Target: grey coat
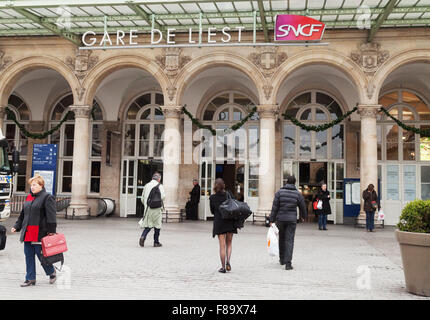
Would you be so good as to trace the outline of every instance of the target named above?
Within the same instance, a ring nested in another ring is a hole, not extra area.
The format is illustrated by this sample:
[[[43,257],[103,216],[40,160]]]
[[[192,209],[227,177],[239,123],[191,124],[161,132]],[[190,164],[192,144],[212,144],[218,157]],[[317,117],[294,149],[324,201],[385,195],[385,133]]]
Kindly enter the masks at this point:
[[[40,242],[42,238],[51,233],[56,233],[56,205],[55,198],[43,188],[38,194],[32,195],[35,197],[33,201],[26,201],[17,221],[14,226],[17,231],[21,231],[20,237],[20,241],[24,242],[27,230],[36,236],[38,240],[34,242]]]
[[[287,184],[275,193],[275,197],[273,202],[271,214],[269,219],[272,223],[276,221],[293,222],[297,222],[297,206],[300,212],[300,217],[304,219],[307,217],[307,212],[304,199],[301,193],[296,189],[295,185]]]

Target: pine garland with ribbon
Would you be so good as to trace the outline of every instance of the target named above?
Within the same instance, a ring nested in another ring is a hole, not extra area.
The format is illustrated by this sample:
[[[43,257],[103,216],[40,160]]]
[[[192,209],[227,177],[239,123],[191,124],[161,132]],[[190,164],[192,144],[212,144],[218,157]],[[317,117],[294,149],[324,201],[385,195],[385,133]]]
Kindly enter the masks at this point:
[[[194,124],[201,129],[208,129],[214,137],[217,133],[217,130],[213,129],[210,125],[205,125],[201,123],[198,119],[194,118],[192,114],[186,109],[186,105],[185,104],[182,108],[182,113],[186,114],[189,117],[193,124]],[[249,114],[239,122],[233,125],[229,128],[223,130],[221,134],[227,134],[231,132],[231,131],[235,131],[242,127],[257,111],[257,107],[255,106],[254,106]]]
[[[27,130],[24,125],[20,124],[17,120],[14,112],[8,107],[5,108],[8,117],[18,126],[20,130],[27,138],[40,139],[40,140],[44,139],[55,132],[61,128],[62,124],[66,121],[70,114],[73,114],[73,111],[68,111],[61,121],[54,127],[49,130],[42,133],[32,133]],[[95,115],[95,108],[94,106],[91,110],[91,114],[94,121]]]
[[[286,113],[282,114],[284,118],[284,119],[288,119],[294,124],[307,131],[315,131],[317,132],[324,131],[338,124],[344,120],[359,109],[358,108],[357,106],[350,111],[340,117],[339,117],[331,122],[316,126],[310,125],[312,126],[305,125],[305,124],[301,122],[296,118],[286,114]]]
[[[409,126],[404,123],[391,115],[385,108],[381,107],[380,110],[381,111],[387,115],[387,116],[393,120],[401,127],[405,130],[410,131],[421,136],[426,137],[430,137],[430,129],[422,129],[414,127]]]

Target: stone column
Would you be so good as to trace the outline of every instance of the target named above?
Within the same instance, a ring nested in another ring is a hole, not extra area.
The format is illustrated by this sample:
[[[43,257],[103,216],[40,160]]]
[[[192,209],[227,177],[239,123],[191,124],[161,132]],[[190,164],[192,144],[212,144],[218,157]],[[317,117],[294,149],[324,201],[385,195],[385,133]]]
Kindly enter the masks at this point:
[[[7,136],[5,135],[6,133],[4,132],[5,128],[3,128],[5,119],[6,117],[6,106],[0,106],[0,129],[2,130],[3,136]]]
[[[378,111],[381,106],[379,105],[358,105],[361,122],[360,147],[360,186],[361,190],[360,199],[362,196],[362,192],[367,188],[369,184],[373,184],[379,196],[378,184],[377,155],[377,132],[376,119]],[[365,218],[365,213],[363,210],[363,200],[361,199],[361,203],[360,218]]]
[[[275,152],[275,126],[278,110],[279,109],[277,105],[259,105],[257,109],[260,119],[260,155],[259,178],[259,183],[258,187],[259,193],[259,203],[257,212],[255,216],[255,222],[258,224],[264,224],[265,220],[265,217],[270,215],[276,187],[275,182],[276,163]]]
[[[162,108],[165,118],[164,141],[163,164],[163,176],[162,180],[165,191],[166,197],[164,205],[167,215],[168,221],[179,222],[180,218],[180,210],[178,201],[179,173],[179,168],[181,161],[181,143],[180,122],[181,106],[163,106]]]
[[[89,173],[89,119],[91,107],[89,106],[71,106],[70,108],[75,114],[74,142],[73,157],[72,188],[72,196],[70,205],[67,209],[67,217],[72,219],[72,214],[74,214],[74,219],[89,219],[87,192]]]

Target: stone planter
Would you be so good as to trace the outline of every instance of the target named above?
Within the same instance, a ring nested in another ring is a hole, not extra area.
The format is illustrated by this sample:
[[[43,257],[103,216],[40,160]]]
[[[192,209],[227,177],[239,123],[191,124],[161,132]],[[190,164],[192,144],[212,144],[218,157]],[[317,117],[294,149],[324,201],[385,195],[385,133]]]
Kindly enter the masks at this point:
[[[396,237],[399,243],[400,247],[407,291],[417,295],[430,296],[430,233],[423,233],[405,232],[396,230]]]

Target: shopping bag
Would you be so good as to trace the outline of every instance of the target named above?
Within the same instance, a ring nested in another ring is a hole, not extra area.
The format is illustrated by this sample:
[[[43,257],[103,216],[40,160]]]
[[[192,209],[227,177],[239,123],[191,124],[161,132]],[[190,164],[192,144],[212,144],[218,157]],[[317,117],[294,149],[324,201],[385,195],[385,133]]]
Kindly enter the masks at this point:
[[[322,210],[322,200],[319,200],[317,204],[317,208],[318,210]]]
[[[271,224],[273,225],[269,228],[267,235],[267,246],[268,252],[270,256],[279,256],[279,252],[278,235],[279,231],[275,224]]]
[[[144,219],[144,217],[143,217],[139,220],[138,225],[142,228],[144,228],[144,223],[143,225]]]
[[[384,210],[379,210],[378,213],[378,221],[383,221],[385,217],[385,215],[383,211]]]

